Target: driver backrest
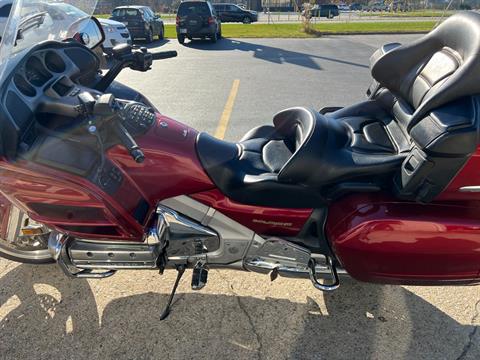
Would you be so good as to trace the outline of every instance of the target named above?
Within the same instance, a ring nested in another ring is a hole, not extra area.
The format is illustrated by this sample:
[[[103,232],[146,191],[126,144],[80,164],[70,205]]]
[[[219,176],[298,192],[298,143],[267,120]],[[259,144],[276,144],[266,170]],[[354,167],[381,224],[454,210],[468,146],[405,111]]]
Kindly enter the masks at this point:
[[[400,103],[400,107],[407,112],[403,118],[407,132],[430,111],[452,101],[468,95],[480,93],[480,14],[468,11],[453,15],[428,34],[410,44],[397,47],[377,57],[371,67],[372,76],[384,87],[391,91]]]

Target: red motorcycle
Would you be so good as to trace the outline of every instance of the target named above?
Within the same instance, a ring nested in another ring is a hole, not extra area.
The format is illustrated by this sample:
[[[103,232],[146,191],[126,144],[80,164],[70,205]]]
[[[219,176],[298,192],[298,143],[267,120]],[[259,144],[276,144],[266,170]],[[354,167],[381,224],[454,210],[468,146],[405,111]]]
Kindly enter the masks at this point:
[[[145,48],[115,47],[113,67],[105,74],[99,73],[99,60],[89,48],[76,41],[63,41],[60,35],[43,42],[22,46],[27,40],[25,29],[36,28],[37,36],[48,21],[37,22],[46,13],[22,20],[13,32],[17,41],[5,37],[1,45],[16,55],[3,63],[0,93],[1,138],[0,189],[3,197],[0,255],[15,261],[34,263],[58,262],[67,275],[77,278],[106,278],[120,269],[175,269],[179,272],[172,296],[185,269],[193,267],[192,288],[197,290],[205,287],[209,268],[224,268],[265,273],[273,280],[278,276],[309,278],[315,288],[327,292],[338,288],[340,274],[363,281],[393,284],[444,284],[477,283],[480,279],[480,168],[479,135],[480,15],[472,12],[458,13],[412,44],[387,44],[375,52],[371,59],[372,84],[368,90],[366,101],[343,108],[325,108],[319,111],[300,107],[284,110],[274,115],[273,124],[253,128],[238,142],[223,141],[195,130],[160,113],[140,93],[113,81],[124,67],[147,72],[154,60],[177,56],[175,52],[149,53]],[[89,46],[99,45],[104,37],[95,20],[80,19],[75,29],[69,31],[73,37]]]

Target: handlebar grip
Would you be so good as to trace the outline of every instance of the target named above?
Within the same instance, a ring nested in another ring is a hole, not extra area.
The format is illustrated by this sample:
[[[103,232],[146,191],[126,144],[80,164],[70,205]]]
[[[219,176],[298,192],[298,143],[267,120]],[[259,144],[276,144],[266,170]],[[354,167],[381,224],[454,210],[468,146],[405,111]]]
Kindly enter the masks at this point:
[[[130,150],[130,154],[135,162],[138,163],[143,163],[145,159],[145,156],[143,152],[140,148],[136,148],[138,149],[134,149]]]
[[[136,163],[141,163],[145,160],[145,156],[143,152],[137,144],[133,138],[125,128],[123,125],[118,122],[114,122],[113,124],[115,132],[121,142],[129,152]]]
[[[166,51],[162,52],[151,53],[152,55],[152,59],[154,60],[158,60],[170,58],[175,57],[178,55],[177,51]]]

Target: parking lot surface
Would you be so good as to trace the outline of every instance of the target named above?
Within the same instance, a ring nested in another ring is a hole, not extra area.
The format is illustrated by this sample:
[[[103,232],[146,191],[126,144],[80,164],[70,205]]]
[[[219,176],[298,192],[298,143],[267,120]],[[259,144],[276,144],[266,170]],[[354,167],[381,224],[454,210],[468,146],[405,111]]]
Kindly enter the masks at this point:
[[[159,317],[175,277],[174,271],[167,271],[162,277],[153,271],[120,271],[114,277],[103,280],[70,280],[54,265],[37,267],[0,260],[0,359],[15,359],[289,359],[480,359],[480,287],[407,287],[374,285],[345,280],[337,291],[327,294],[314,290],[309,281],[280,278],[273,282],[259,274],[211,270],[206,288],[200,292],[191,291],[188,270],[179,288],[171,316],[161,323]],[[276,39],[225,39],[216,44],[196,42],[183,47],[175,41],[160,43],[151,51],[178,50],[178,58],[159,61],[149,73],[125,71],[118,79],[145,93],[161,112],[201,130],[217,133],[220,122],[225,124],[225,138],[235,140],[253,126],[271,122],[274,113],[289,106],[308,106],[316,108],[335,105],[342,106],[361,100],[369,83],[368,58],[376,48],[386,42],[413,40],[415,36],[350,36],[300,40]]]

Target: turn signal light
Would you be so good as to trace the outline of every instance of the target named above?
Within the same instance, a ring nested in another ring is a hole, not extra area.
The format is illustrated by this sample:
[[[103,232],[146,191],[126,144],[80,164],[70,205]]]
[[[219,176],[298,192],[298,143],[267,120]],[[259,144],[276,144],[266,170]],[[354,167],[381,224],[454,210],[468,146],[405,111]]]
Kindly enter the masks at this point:
[[[213,24],[215,21],[213,17],[209,17],[208,20],[208,24]]]
[[[176,18],[176,25],[179,25],[180,21],[180,19],[178,15]]]
[[[22,235],[29,236],[41,235],[44,233],[44,229],[42,227],[38,227],[26,226],[28,227],[23,227],[21,230]]]

